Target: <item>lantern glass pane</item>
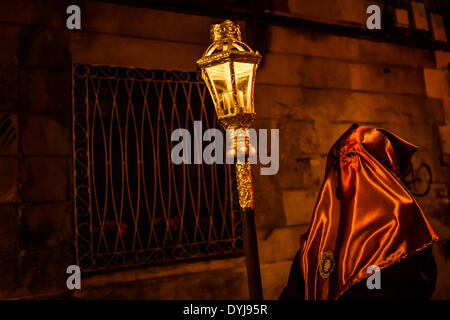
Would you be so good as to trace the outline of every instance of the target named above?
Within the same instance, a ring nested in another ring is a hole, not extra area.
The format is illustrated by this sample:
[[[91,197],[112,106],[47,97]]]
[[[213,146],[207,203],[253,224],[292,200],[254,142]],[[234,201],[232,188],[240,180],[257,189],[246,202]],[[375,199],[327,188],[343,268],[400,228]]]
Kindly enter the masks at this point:
[[[238,62],[234,62],[235,79],[236,83],[237,93],[237,98],[239,106],[242,112],[249,113],[254,113],[254,107],[252,99],[253,97],[252,86],[253,88],[253,77],[255,64],[251,63]]]
[[[206,68],[206,72],[209,79],[210,84],[208,85],[210,92],[213,97],[214,102],[216,110],[218,117],[227,116],[236,114],[235,103],[233,97],[233,91],[231,82],[230,65],[230,61],[225,63],[216,65]]]

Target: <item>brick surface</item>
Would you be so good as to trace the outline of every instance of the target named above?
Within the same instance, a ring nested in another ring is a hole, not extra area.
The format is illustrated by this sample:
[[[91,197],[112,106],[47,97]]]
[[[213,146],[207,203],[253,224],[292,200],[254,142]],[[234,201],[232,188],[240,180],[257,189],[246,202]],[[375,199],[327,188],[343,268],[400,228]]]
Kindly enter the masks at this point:
[[[77,33],[72,36],[72,44],[71,49],[73,61],[80,63],[110,65],[138,67],[150,69],[159,69],[195,72],[197,68],[195,61],[198,60],[206,49],[205,45],[198,45],[175,42],[125,37],[101,34],[85,34]]]
[[[107,3],[85,1],[81,6],[82,14],[82,32],[88,32],[114,34],[126,36],[143,37],[184,42],[197,42],[206,45],[209,41],[209,26],[214,23],[220,23],[222,19],[200,16],[190,15],[141,7],[137,7]],[[27,24],[37,24],[48,27],[62,29],[66,29],[66,8],[74,1],[62,0],[38,0],[31,3],[26,0],[18,0],[7,3],[0,2],[0,22]],[[243,25],[242,20],[238,24]]]
[[[277,176],[278,180],[278,186],[282,189],[297,189],[306,187],[305,183],[307,174],[310,167],[310,159],[312,154],[316,152],[320,144],[320,140],[313,122],[301,120],[293,121],[288,121],[281,121],[280,130],[280,168]]]
[[[21,132],[22,153],[26,155],[66,155],[70,156],[72,151],[71,130],[71,125],[70,118],[67,116],[59,114],[47,114],[43,115],[29,114],[21,114],[20,120],[21,124]]]
[[[13,157],[0,157],[0,203],[9,202],[16,202],[19,200],[18,189],[18,162],[17,158]]]
[[[87,287],[74,293],[76,298],[83,299],[167,299],[183,299],[187,300],[208,299],[248,299],[248,292],[245,267],[232,269],[223,269],[207,271],[202,272],[201,277],[196,273],[190,273],[171,276],[158,279],[145,280],[137,282],[131,282],[108,284],[109,285]]]
[[[447,155],[450,155],[450,125],[445,125],[447,126],[440,126],[439,129],[439,133],[442,145],[442,152]]]
[[[17,205],[11,204],[0,204],[0,256],[5,253],[11,253],[18,252],[18,238],[19,234],[18,230],[19,222],[19,214]]]
[[[338,2],[331,0],[324,0],[317,3],[313,2],[307,2],[292,0],[286,1],[272,1],[272,5],[275,12],[281,14],[285,14],[291,16],[307,18],[316,21],[331,23],[345,24],[365,26],[367,17],[366,12],[367,7],[372,4],[370,1],[362,0],[342,0]]]
[[[449,98],[449,75],[448,71],[439,70],[433,69],[424,69],[424,73],[426,88],[426,92],[427,96],[434,98]]]
[[[37,28],[34,26],[2,24],[2,36],[4,40],[2,49],[0,52],[0,65],[9,66],[41,67],[58,68],[63,68],[70,69],[71,63],[71,59],[69,35],[65,30],[58,31],[41,28]]]
[[[257,111],[257,119],[263,118],[282,119],[289,121],[293,119],[302,120],[310,120],[323,119],[333,122],[360,122],[365,123],[403,121],[431,124],[444,124],[443,105],[441,99],[431,99],[424,96],[360,92],[329,89],[319,89],[277,86],[260,84],[256,89],[255,104]]]
[[[411,1],[411,11],[415,28],[418,30],[428,31],[429,29],[426,10],[424,3],[419,2],[415,1]]]
[[[395,25],[396,27],[405,28],[409,28],[410,25],[409,20],[409,15],[407,10],[406,9],[394,8],[394,17]]]
[[[273,53],[284,54],[292,54],[319,57],[373,64],[387,64],[393,66],[430,67],[434,67],[433,51],[410,47],[392,43],[373,41],[362,39],[358,39],[321,33],[308,30],[297,30],[293,28],[285,28],[277,26],[269,26],[269,32],[270,36],[269,51]],[[266,55],[263,58],[265,61]]]
[[[64,70],[38,68],[40,69],[23,69],[20,73],[20,86],[22,89],[19,100],[21,110],[25,111],[40,112],[62,112],[70,115],[72,108],[72,96],[71,92],[72,88],[72,75],[70,69]]]
[[[19,69],[12,67],[0,67],[0,110],[10,110],[17,107],[18,93],[18,89]]]
[[[71,159],[62,157],[28,157],[23,159],[21,166],[21,174],[23,181],[22,196],[25,201],[35,201],[39,202],[50,201],[60,201],[70,199],[72,195],[71,178]]]
[[[0,112],[0,155],[18,155],[18,144],[19,128],[18,123],[17,114],[10,112]]]
[[[0,298],[7,299],[11,297],[16,289],[18,285],[18,253],[2,253],[0,256],[0,272],[2,276],[0,278]]]
[[[299,240],[301,235],[307,231],[308,225],[302,226],[278,228],[270,230],[258,230],[258,246],[261,263],[266,263],[280,261],[292,260],[299,248]]]
[[[450,124],[450,99],[446,99],[442,101],[443,105],[445,121],[441,124],[447,125],[448,124]]]
[[[317,134],[319,145],[317,152],[323,155],[327,155],[329,151],[334,143],[343,133],[349,129],[353,122],[352,121],[348,122],[336,123],[330,123],[325,120],[315,119],[315,127]]]
[[[264,299],[274,300],[278,299],[282,291],[287,284],[287,281],[292,261],[283,261],[281,262],[272,263],[268,264],[263,264],[261,267],[261,274],[263,287],[263,291]]]
[[[283,214],[282,205],[282,200],[279,192],[271,191],[264,191],[260,192],[254,192],[255,206],[255,222],[257,229],[262,228],[282,226],[285,224],[285,219]]]
[[[317,194],[314,194],[308,190],[283,190],[283,203],[284,213],[286,217],[286,226],[295,225],[306,224],[310,223],[312,214],[316,203]]]
[[[436,68],[444,69],[448,69],[449,68],[450,60],[450,52],[443,51],[439,50],[435,50],[437,51],[434,51],[436,62]]]
[[[447,42],[447,34],[446,36],[444,21],[443,16],[437,14],[431,13],[430,14],[430,20],[432,27],[433,35],[435,40],[443,42]]]
[[[273,84],[280,85],[301,86],[311,88],[324,88],[347,89],[363,91],[391,93],[425,94],[423,72],[421,69],[417,69],[400,67],[389,67],[374,65],[350,63],[341,61],[312,57],[276,54],[265,54],[265,63],[259,72],[256,81],[257,84]],[[277,77],[272,76],[277,73]]]
[[[66,245],[70,244],[73,240],[73,202],[61,202],[57,203],[38,205],[26,205],[23,210],[22,219],[22,232],[21,249],[30,251]]]
[[[448,241],[439,241],[438,244],[433,245],[433,253],[437,266],[437,278],[436,287],[433,294],[432,299],[437,300],[446,300],[450,299],[450,273],[447,271],[450,270],[450,261],[446,255],[445,252],[448,245]]]
[[[19,276],[20,285],[23,291],[31,295],[35,294],[68,291],[66,284],[67,276],[66,271],[68,266],[74,263],[74,259],[72,249],[71,247],[62,247],[44,251],[28,252],[22,252]]]

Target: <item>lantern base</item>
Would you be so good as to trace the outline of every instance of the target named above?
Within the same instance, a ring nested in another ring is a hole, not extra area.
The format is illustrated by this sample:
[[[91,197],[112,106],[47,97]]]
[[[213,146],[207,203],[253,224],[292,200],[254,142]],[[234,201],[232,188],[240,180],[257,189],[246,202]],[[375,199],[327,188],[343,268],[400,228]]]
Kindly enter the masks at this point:
[[[245,114],[238,115],[219,117],[218,120],[222,126],[226,129],[230,129],[249,128],[255,119],[256,115],[255,113],[243,113]]]

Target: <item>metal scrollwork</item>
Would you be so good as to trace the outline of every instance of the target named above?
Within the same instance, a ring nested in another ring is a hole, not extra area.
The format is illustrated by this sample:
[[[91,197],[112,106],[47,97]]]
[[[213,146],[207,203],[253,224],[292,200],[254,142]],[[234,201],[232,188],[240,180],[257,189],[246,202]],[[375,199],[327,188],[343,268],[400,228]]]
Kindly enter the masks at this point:
[[[215,125],[214,108],[206,93],[206,87],[196,73],[75,64],[73,68],[73,160],[75,235],[77,262],[85,272],[146,264],[155,264],[188,259],[199,259],[219,255],[242,254],[242,226],[237,193],[235,171],[233,165],[175,165],[171,162],[170,153],[173,143],[170,139],[173,129],[184,128],[193,132],[193,120],[202,120],[205,130]]]

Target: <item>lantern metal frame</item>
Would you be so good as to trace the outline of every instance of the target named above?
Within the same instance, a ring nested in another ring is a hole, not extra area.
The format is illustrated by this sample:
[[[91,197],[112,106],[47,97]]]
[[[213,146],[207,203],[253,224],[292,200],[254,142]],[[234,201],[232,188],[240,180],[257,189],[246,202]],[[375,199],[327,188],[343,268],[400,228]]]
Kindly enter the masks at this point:
[[[238,149],[238,140],[245,142],[245,162],[237,161],[236,166],[236,175],[240,206],[243,218],[244,249],[246,257],[247,275],[250,299],[259,300],[263,299],[260,269],[254,213],[254,203],[251,170],[249,159],[249,143],[246,132],[256,117],[254,110],[254,88],[257,69],[262,56],[253,50],[241,40],[240,26],[234,24],[229,20],[211,26],[211,38],[213,42],[207,49],[197,64],[202,73],[202,77],[206,83],[213,100],[219,123],[226,129],[242,129],[241,133],[233,137],[234,149]],[[234,106],[233,110],[238,111],[231,114],[220,115],[220,103],[217,99],[219,95],[206,69],[221,64],[229,63],[229,73],[230,79],[224,79],[230,81]],[[252,82],[249,87],[251,91],[245,93],[250,95],[250,112],[246,111],[239,101],[234,62],[240,62],[253,64]]]
[[[201,59],[197,60],[197,64],[202,72],[202,77],[206,83],[209,91],[213,92],[214,86],[210,78],[205,70],[210,67],[227,63],[229,63],[232,90],[233,92],[233,101],[235,106],[239,112],[235,114],[222,116],[218,116],[218,120],[225,129],[234,128],[234,129],[241,128],[248,129],[256,117],[256,112],[245,112],[239,105],[237,94],[238,91],[236,81],[236,77],[234,67],[234,62],[249,63],[254,65],[252,77],[251,92],[251,105],[253,110],[254,102],[254,87],[257,68],[262,57],[259,53],[252,50],[248,45],[241,41],[239,26],[234,25],[231,21],[227,20],[221,24],[211,26],[211,37],[214,41],[207,49]],[[217,112],[219,104],[214,94],[211,95]]]

